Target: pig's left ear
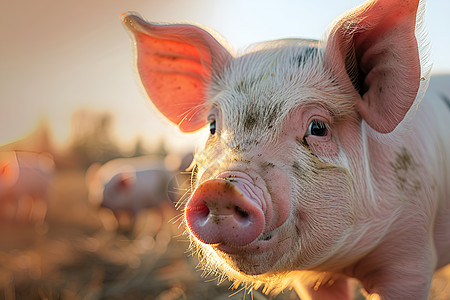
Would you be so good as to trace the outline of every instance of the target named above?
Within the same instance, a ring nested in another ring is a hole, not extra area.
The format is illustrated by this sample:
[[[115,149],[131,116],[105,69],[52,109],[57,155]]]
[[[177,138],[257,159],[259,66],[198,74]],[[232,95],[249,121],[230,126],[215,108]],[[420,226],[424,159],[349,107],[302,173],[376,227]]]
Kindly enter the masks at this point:
[[[186,24],[170,24],[166,25],[152,24],[133,14],[122,14],[122,21],[133,34],[136,43],[138,71],[143,85],[152,102],[163,115],[185,132],[195,131],[207,124],[206,98],[207,86],[214,74],[220,71],[229,59],[231,55],[211,34],[197,26]]]
[[[415,34],[417,9],[418,11],[419,0],[403,0],[399,1],[383,0],[368,1],[345,14],[336,20],[330,31],[325,50],[325,60],[338,75],[349,77],[360,96],[356,103],[356,107],[363,119],[375,130],[382,133],[392,132],[402,120],[415,100],[420,85],[421,71],[417,40]]]

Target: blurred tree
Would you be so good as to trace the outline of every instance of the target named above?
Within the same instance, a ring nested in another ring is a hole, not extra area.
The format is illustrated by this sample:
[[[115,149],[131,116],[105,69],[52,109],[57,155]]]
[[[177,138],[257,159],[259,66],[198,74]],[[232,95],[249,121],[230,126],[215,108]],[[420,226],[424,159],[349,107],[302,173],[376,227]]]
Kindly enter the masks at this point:
[[[82,167],[87,167],[93,162],[98,162],[103,163],[113,158],[121,156],[119,149],[115,140],[113,137],[113,116],[108,112],[96,112],[84,109],[75,112],[72,118],[71,144],[70,150],[71,154],[75,155]]]
[[[158,143],[156,147],[153,150],[153,154],[156,155],[163,157],[167,156],[168,152],[169,153],[166,147],[166,144],[164,139],[162,138],[160,138]]]
[[[145,148],[142,138],[142,137],[139,136],[136,140],[133,152],[132,153],[132,157],[140,156],[148,154],[148,152]]]

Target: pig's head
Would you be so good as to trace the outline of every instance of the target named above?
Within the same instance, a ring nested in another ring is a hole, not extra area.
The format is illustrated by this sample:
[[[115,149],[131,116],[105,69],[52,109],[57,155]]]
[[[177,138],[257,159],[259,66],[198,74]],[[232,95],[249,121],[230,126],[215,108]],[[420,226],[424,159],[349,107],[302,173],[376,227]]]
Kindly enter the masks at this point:
[[[281,284],[288,272],[298,270],[340,268],[355,260],[370,249],[363,246],[348,254],[357,241],[363,241],[367,228],[361,230],[361,224],[367,216],[366,204],[370,195],[365,194],[365,161],[362,133],[364,126],[380,135],[393,131],[403,119],[415,100],[420,85],[421,69],[415,30],[418,1],[368,1],[337,19],[324,42],[305,40],[282,40],[259,44],[238,56],[224,46],[222,40],[208,31],[193,25],[181,24],[160,25],[148,23],[136,15],[124,14],[123,21],[133,34],[137,49],[137,65],[143,86],[157,109],[184,132],[191,132],[207,126],[209,137],[203,150],[196,154],[191,196],[184,203],[184,218],[193,246],[202,256],[201,262],[209,270],[220,270],[231,279],[242,282]]]
[[[103,191],[101,206],[113,209],[115,208],[119,209],[124,207],[131,206],[129,203],[130,201],[130,195],[132,195],[135,188],[136,182],[136,171],[127,171],[125,172],[119,172],[112,177],[104,186]]]

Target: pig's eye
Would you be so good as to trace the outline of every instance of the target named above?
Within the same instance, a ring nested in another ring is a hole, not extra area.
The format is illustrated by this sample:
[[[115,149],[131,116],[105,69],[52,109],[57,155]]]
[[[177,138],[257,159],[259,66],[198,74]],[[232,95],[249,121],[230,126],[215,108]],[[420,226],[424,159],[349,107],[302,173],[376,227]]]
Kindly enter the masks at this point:
[[[210,131],[211,135],[214,135],[216,131],[216,121],[212,121],[210,124]]]
[[[313,120],[310,124],[307,131],[306,135],[321,136],[326,136],[328,132],[328,131],[327,127],[325,123],[317,120]]]

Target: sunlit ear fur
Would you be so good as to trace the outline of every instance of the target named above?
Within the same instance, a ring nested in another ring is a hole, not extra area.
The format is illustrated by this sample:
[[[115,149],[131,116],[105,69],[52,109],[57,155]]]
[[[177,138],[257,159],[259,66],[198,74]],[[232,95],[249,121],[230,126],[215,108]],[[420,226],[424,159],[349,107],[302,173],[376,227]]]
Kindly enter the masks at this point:
[[[325,61],[328,66],[341,81],[354,86],[360,96],[356,101],[355,106],[362,117],[371,128],[377,132],[382,133],[392,132],[411,110],[411,106],[415,108],[422,98],[428,85],[431,68],[428,63],[429,49],[423,24],[423,17],[425,9],[425,1],[411,0],[406,1],[372,0],[366,2],[337,18],[329,27],[325,41]]]
[[[122,16],[122,20],[127,29],[131,32],[134,39],[137,55],[137,67],[141,81],[150,99],[158,110],[167,118],[185,132],[195,131],[207,124],[206,90],[213,76],[220,73],[231,56],[230,52],[219,42],[220,38],[216,38],[207,30],[191,24],[162,24],[150,23],[135,14],[127,13]]]

